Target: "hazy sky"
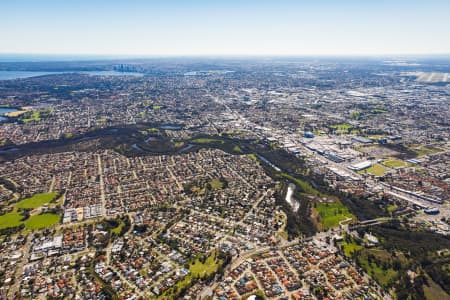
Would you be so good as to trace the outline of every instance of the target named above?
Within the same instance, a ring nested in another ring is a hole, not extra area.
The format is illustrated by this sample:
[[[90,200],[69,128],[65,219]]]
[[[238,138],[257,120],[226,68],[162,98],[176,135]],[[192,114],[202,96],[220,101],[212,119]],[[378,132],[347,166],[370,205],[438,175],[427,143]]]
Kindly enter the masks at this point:
[[[0,0],[0,53],[116,54],[149,55],[282,55],[385,54],[403,54],[450,53],[450,0],[296,0],[159,0],[122,0]]]

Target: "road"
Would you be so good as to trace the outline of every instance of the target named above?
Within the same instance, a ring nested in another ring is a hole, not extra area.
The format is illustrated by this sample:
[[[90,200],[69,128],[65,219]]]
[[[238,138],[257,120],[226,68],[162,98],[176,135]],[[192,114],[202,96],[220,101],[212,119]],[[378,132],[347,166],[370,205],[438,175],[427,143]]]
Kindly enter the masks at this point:
[[[101,157],[100,155],[97,155],[98,168],[98,172],[100,183],[100,188],[102,207],[102,215],[106,216],[106,204],[105,189],[103,177],[103,170],[102,166]]]
[[[11,299],[16,299],[15,295],[19,292],[19,289],[21,281],[18,279],[22,277],[23,267],[27,264],[30,253],[31,245],[31,237],[29,234],[26,238],[26,241],[24,246],[22,250],[22,256],[20,260],[18,262],[16,266],[16,273],[21,272],[20,274],[15,274],[14,284],[11,287],[8,292],[8,298]]]

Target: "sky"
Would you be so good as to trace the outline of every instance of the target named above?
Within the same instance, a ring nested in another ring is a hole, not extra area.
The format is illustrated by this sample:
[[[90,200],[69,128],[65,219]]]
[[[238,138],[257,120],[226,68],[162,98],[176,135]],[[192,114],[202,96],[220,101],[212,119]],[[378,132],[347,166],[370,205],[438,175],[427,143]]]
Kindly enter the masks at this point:
[[[373,55],[396,54],[450,54],[450,0],[271,0],[91,0],[1,0],[0,5],[0,53],[48,54],[124,55],[147,56],[224,55]]]

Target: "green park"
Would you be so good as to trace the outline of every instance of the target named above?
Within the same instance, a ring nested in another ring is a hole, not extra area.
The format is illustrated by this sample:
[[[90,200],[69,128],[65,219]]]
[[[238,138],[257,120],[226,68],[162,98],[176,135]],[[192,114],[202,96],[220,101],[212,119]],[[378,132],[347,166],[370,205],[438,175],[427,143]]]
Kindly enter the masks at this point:
[[[4,229],[18,227],[22,225],[29,230],[37,230],[53,226],[59,222],[60,218],[59,214],[51,213],[33,214],[28,217],[26,211],[36,209],[55,200],[58,195],[56,192],[37,194],[31,197],[23,199],[15,204],[10,212],[0,215],[0,229]]]

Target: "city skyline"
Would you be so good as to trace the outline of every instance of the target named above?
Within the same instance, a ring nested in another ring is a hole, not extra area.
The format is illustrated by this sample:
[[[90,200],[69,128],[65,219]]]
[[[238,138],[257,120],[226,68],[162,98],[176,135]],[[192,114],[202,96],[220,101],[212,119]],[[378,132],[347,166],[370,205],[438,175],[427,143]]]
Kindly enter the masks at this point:
[[[416,54],[450,54],[450,39],[446,33],[450,27],[450,20],[446,17],[450,4],[445,1],[382,1],[363,3],[356,1],[340,1],[336,3],[327,0],[310,3],[303,1],[228,1],[224,2],[190,1],[186,3],[179,1],[153,1],[149,3],[142,1],[78,1],[74,3],[63,3],[48,0],[37,3],[28,0],[0,4],[0,26],[7,29],[0,33],[3,42],[0,53],[83,55],[148,56],[255,55],[259,56],[330,55],[393,55]]]

